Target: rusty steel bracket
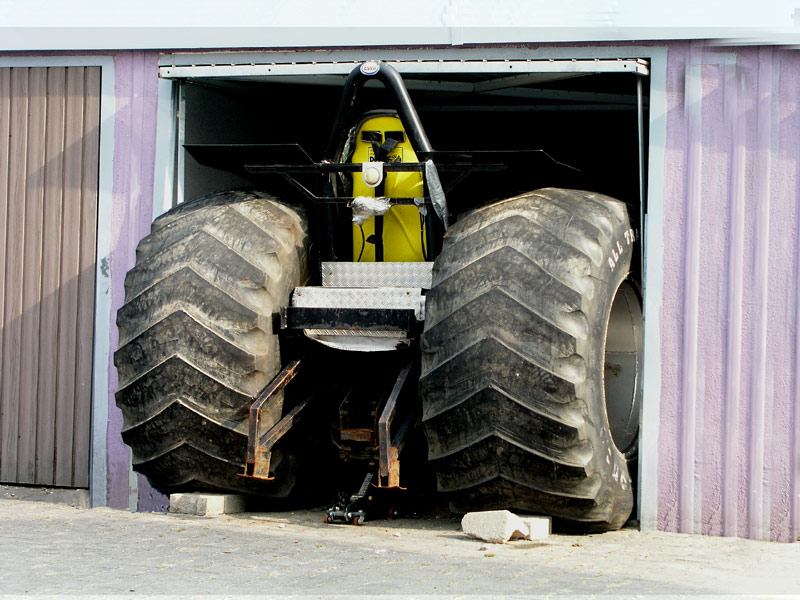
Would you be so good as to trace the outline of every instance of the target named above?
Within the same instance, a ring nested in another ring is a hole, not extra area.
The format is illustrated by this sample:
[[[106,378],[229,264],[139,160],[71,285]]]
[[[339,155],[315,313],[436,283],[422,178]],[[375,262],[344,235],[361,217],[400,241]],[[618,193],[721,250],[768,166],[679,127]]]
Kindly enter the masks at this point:
[[[287,433],[292,426],[302,418],[302,412],[310,400],[309,398],[295,407],[266,432],[262,432],[262,414],[266,411],[274,410],[280,401],[278,394],[296,375],[300,367],[302,358],[291,362],[259,393],[249,411],[249,428],[247,449],[244,472],[239,476],[267,480],[274,480],[269,474],[271,451],[276,442]]]
[[[400,481],[399,474],[400,466],[399,455],[405,442],[405,436],[414,419],[414,414],[410,415],[402,422],[393,439],[391,435],[391,429],[395,416],[398,399],[412,367],[412,363],[408,363],[400,372],[378,422],[379,452],[379,476],[376,487],[383,488],[400,488]]]

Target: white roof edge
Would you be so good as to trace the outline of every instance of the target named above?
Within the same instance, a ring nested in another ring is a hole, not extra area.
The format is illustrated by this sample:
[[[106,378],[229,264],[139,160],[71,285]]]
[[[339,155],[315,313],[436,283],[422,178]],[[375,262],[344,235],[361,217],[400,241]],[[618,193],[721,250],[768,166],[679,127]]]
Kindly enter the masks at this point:
[[[385,61],[397,69],[400,73],[431,74],[456,73],[502,73],[506,75],[517,73],[591,73],[626,72],[649,75],[648,61],[640,59],[592,58],[588,59],[530,59],[476,60],[429,60]],[[204,57],[212,64],[175,66],[161,66],[158,71],[161,77],[167,79],[202,78],[214,77],[237,78],[308,74],[348,75],[360,61],[333,61],[240,64],[214,63],[214,59],[224,57],[230,59],[230,55],[209,54]]]
[[[141,49],[175,51],[196,49],[305,48],[355,48],[378,47],[460,46],[471,44],[530,44],[543,43],[640,42],[679,40],[709,40],[716,44],[745,45],[800,45],[800,32],[784,30],[767,31],[757,28],[617,27],[556,27],[538,28],[480,27],[278,27],[0,27],[0,51],[36,52],[47,51],[101,51]]]
[[[393,47],[329,48],[300,48],[277,50],[225,50],[177,51],[164,53],[158,64],[163,67],[197,66],[204,65],[261,65],[270,63],[283,64],[357,63],[377,59],[389,62],[508,60],[593,59],[601,58],[628,59],[649,58],[649,49],[663,47],[663,43],[647,46],[620,44],[590,45],[576,43],[568,46],[494,45],[459,47],[411,47],[401,48]]]

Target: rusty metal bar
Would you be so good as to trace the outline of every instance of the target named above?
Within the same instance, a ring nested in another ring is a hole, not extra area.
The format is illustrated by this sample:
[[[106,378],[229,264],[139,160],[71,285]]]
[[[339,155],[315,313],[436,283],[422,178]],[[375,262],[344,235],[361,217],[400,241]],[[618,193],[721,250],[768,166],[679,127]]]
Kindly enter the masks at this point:
[[[411,425],[415,419],[415,415],[409,415],[402,424],[388,449],[388,453],[386,465],[387,475],[388,479],[385,486],[380,478],[377,487],[394,488],[400,488],[400,465],[399,456],[405,442],[405,436]],[[383,467],[383,461],[381,461],[381,467]]]
[[[397,453],[401,452],[405,442],[405,436],[415,419],[415,415],[409,415],[400,427],[392,441],[392,449],[395,449]]]
[[[374,430],[371,428],[355,428],[351,429],[342,429],[341,434],[341,441],[351,441],[365,443],[369,443],[373,441],[374,437]]]
[[[311,399],[309,398],[294,408],[262,436],[260,442],[255,449],[255,459],[252,464],[246,464],[246,468],[244,476],[267,480],[271,480],[275,478],[269,476],[269,471],[271,456],[271,450],[278,440],[286,434],[303,416],[301,413],[308,404]]]
[[[276,442],[288,432],[290,428],[302,418],[301,411],[307,406],[311,399],[310,398],[295,407],[274,426],[264,434],[259,445],[259,450],[270,451]]]
[[[294,416],[306,405],[307,401],[295,409],[282,419],[263,436],[261,434],[261,417],[264,410],[272,408],[278,400],[276,394],[284,388],[296,375],[302,359],[298,359],[289,363],[257,396],[249,411],[249,427],[247,451],[243,476],[270,479],[268,472],[272,445],[291,427]],[[285,429],[267,446],[262,443],[262,439],[266,439],[280,426]],[[285,423],[291,414],[292,418]]]
[[[413,364],[409,363],[400,372],[382,413],[378,423],[379,447],[379,486],[384,488],[382,478],[388,478],[388,487],[399,487],[399,462],[398,458],[399,452],[397,447],[393,445],[390,431],[397,405],[397,401]]]

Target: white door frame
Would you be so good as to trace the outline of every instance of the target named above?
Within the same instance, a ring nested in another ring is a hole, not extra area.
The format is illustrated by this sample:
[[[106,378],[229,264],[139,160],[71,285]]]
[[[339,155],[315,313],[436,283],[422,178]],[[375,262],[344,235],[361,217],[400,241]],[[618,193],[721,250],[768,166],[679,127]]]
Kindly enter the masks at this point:
[[[304,75],[337,74],[352,67],[341,64],[378,58],[389,61],[422,61],[419,68],[423,73],[438,69],[436,61],[456,61],[446,67],[449,72],[470,72],[470,61],[496,60],[523,61],[579,59],[645,59],[649,64],[650,89],[648,121],[649,135],[647,171],[647,215],[643,224],[644,236],[643,292],[644,337],[643,394],[639,448],[638,506],[641,530],[657,529],[658,501],[658,447],[661,383],[661,342],[660,319],[663,287],[664,161],[666,142],[666,101],[667,48],[663,46],[572,46],[533,49],[492,47],[482,48],[447,48],[428,50],[400,49],[349,49],[324,52],[315,51],[215,53],[177,53],[164,56],[160,62],[162,75],[203,77],[220,76],[261,77],[281,74]],[[165,182],[164,189],[155,191],[154,217],[171,207],[173,186],[180,181],[178,144],[182,130],[181,119],[183,115],[179,85],[162,78],[159,93],[156,180]],[[413,73],[415,65],[409,64],[403,70]],[[274,72],[268,71],[269,65],[277,66]]]

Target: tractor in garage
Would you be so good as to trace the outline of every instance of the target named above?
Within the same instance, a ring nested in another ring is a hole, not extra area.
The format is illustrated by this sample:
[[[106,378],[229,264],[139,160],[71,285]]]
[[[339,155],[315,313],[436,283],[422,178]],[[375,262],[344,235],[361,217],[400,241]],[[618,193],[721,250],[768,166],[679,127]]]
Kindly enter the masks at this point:
[[[121,341],[114,360],[121,378],[116,400],[124,415],[123,439],[133,450],[133,465],[160,491],[234,491],[260,497],[297,497],[317,487],[343,464],[356,465],[359,486],[340,497],[326,513],[327,521],[364,522],[372,496],[404,489],[417,464],[404,458],[422,443],[438,488],[455,512],[503,508],[551,516],[562,526],[583,531],[617,529],[629,519],[634,499],[630,468],[637,446],[641,358],[641,305],[636,278],[629,275],[639,235],[624,203],[595,192],[550,187],[505,197],[491,186],[509,171],[565,168],[542,150],[436,151],[432,147],[400,74],[389,64],[373,60],[356,67],[346,81],[324,155],[317,161],[296,144],[193,145],[186,148],[200,163],[237,172],[264,183],[258,190],[217,192],[180,204],[157,219],[138,247],[136,264],[126,277],[126,300],[117,317]],[[372,80],[380,80],[393,100],[393,109],[357,112],[359,91]],[[468,189],[477,176],[491,184],[476,186],[468,207],[448,201],[454,188]],[[265,191],[278,178],[290,192],[277,197]]]

